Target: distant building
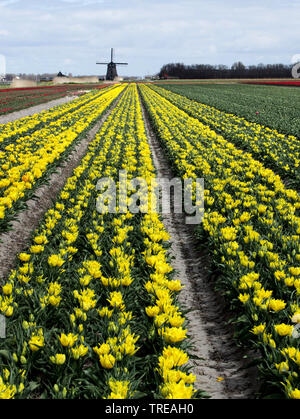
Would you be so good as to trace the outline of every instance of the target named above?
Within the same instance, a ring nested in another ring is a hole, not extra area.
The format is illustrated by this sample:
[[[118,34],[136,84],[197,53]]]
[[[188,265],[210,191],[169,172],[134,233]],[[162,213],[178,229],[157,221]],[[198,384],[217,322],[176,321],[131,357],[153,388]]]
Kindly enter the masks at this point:
[[[159,79],[168,80],[174,80],[179,78],[177,77],[167,75],[169,74],[164,74],[158,78],[161,78]]]
[[[9,80],[8,79],[5,75],[0,75],[0,84],[3,85],[9,85],[11,81]]]
[[[124,81],[136,81],[141,79],[141,77],[131,76],[125,76],[124,79]]]
[[[154,80],[158,79],[158,76],[154,75],[148,75],[144,76],[144,79],[147,80]]]
[[[47,77],[42,77],[40,78],[40,82],[49,82],[53,81],[53,77],[49,77],[51,76]]]

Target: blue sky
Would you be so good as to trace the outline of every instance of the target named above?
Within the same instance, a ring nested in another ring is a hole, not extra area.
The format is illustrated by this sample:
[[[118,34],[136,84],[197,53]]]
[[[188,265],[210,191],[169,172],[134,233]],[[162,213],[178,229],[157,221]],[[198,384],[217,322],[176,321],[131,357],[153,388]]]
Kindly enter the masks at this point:
[[[125,61],[129,63],[129,67],[118,67],[119,75],[133,75],[140,76],[157,73],[163,64],[174,62],[183,62],[187,64],[225,64],[230,66],[236,61],[241,61],[246,65],[262,63],[281,63],[290,64],[293,55],[300,54],[300,0],[206,0],[37,0],[0,0],[0,53],[6,57],[6,72],[42,73],[46,72],[55,73],[59,71],[81,75],[105,74],[105,67],[95,65],[97,61],[106,61],[109,57],[111,47],[115,48],[117,61]]]

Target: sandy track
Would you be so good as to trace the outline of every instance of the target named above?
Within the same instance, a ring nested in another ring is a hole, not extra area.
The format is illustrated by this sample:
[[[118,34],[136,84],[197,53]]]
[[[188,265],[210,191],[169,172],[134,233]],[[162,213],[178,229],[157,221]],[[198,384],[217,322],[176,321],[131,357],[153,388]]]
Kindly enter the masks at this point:
[[[191,360],[190,363],[197,378],[196,388],[208,393],[212,399],[253,399],[257,390],[257,372],[255,368],[246,368],[248,362],[242,357],[251,355],[243,351],[236,346],[233,339],[233,331],[225,324],[226,314],[222,300],[214,291],[207,270],[207,255],[200,250],[194,232],[194,227],[185,224],[185,215],[170,213],[172,214],[163,214],[163,222],[171,237],[173,262],[173,266],[177,272],[177,276],[181,281],[184,287],[180,295],[180,302],[183,308],[192,309],[190,313],[186,316],[189,322],[189,334],[194,345],[193,354],[197,356],[199,360]],[[147,134],[158,178],[172,179],[175,177],[160,145],[150,125],[146,111],[143,106],[143,115],[147,130]],[[219,376],[225,380],[218,381]]]
[[[27,117],[36,114],[54,107],[71,101],[76,99],[78,96],[74,95],[72,96],[67,96],[47,102],[14,112],[8,114],[0,117],[0,125],[9,123],[21,118]]]
[[[0,285],[2,279],[6,278],[10,271],[15,266],[17,255],[24,250],[30,238],[32,233],[38,226],[45,212],[52,206],[63,187],[68,177],[72,176],[73,171],[80,163],[87,151],[89,144],[94,138],[101,126],[108,117],[122,96],[123,91],[117,99],[114,104],[91,129],[84,138],[74,149],[70,154],[67,160],[59,166],[56,170],[50,177],[47,183],[35,191],[34,197],[26,202],[27,209],[19,213],[15,220],[11,222],[11,230],[6,233],[0,235]]]

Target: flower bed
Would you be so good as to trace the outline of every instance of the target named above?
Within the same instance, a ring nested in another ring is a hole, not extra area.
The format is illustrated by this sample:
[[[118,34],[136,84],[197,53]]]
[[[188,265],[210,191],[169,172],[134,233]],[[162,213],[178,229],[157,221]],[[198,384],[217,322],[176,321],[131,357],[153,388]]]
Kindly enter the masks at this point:
[[[127,399],[140,397],[186,399],[198,396],[194,386],[195,377],[187,366],[189,342],[187,335],[187,323],[178,303],[177,295],[181,288],[180,281],[176,280],[168,255],[168,236],[157,214],[134,214],[119,209],[124,202],[119,202],[115,212],[97,212],[96,205],[99,193],[97,183],[100,178],[118,179],[120,170],[127,170],[128,181],[137,176],[143,177],[150,184],[154,171],[136,86],[130,85],[90,145],[86,155],[70,177],[53,207],[46,214],[38,229],[34,232],[30,246],[19,255],[19,264],[3,285],[0,300],[0,309],[7,319],[7,338],[0,342],[0,397],[13,398],[78,398],[87,399],[108,398]],[[125,201],[130,201],[132,193],[129,189]]]
[[[58,107],[47,112],[6,125],[0,139],[1,148],[0,155],[0,232],[7,231],[10,221],[15,218],[17,212],[24,207],[24,203],[33,195],[35,189],[46,181],[50,173],[54,171],[62,159],[66,158],[76,143],[82,139],[88,129],[95,123],[118,96],[126,86],[120,86],[114,89],[104,90],[100,92],[94,92],[62,107]]]
[[[242,342],[259,350],[261,355],[257,361],[264,384],[268,384],[268,392],[274,392],[288,398],[299,398],[300,394],[299,368],[300,362],[300,351],[298,327],[300,320],[299,296],[300,292],[300,219],[298,215],[300,204],[298,193],[294,190],[286,189],[280,177],[247,153],[240,150],[210,128],[177,107],[150,88],[145,85],[140,85],[140,89],[154,128],[173,166],[182,178],[192,178],[203,177],[205,182],[205,212],[203,224],[198,226],[198,235],[204,246],[209,248],[214,268],[218,274],[217,288],[225,296],[232,310],[232,321],[235,325],[236,335]]]

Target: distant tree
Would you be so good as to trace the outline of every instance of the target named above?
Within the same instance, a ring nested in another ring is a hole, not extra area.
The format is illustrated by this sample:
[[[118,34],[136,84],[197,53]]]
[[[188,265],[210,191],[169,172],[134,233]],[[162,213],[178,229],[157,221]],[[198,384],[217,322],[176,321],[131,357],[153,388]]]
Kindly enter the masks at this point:
[[[217,77],[215,78],[228,78],[230,73],[229,73],[230,71],[228,67],[228,66],[222,64],[218,64],[216,68],[217,72]]]
[[[158,75],[159,78],[175,77],[181,79],[202,79],[225,78],[291,78],[292,65],[276,64],[270,64],[266,65],[261,63],[256,65],[245,66],[241,61],[237,61],[229,68],[225,65],[220,64],[214,66],[207,64],[201,64],[185,65],[182,63],[170,63],[163,66]]]
[[[242,62],[238,61],[233,64],[231,68],[232,72],[232,76],[235,78],[244,78],[246,73],[246,68],[244,64]]]

